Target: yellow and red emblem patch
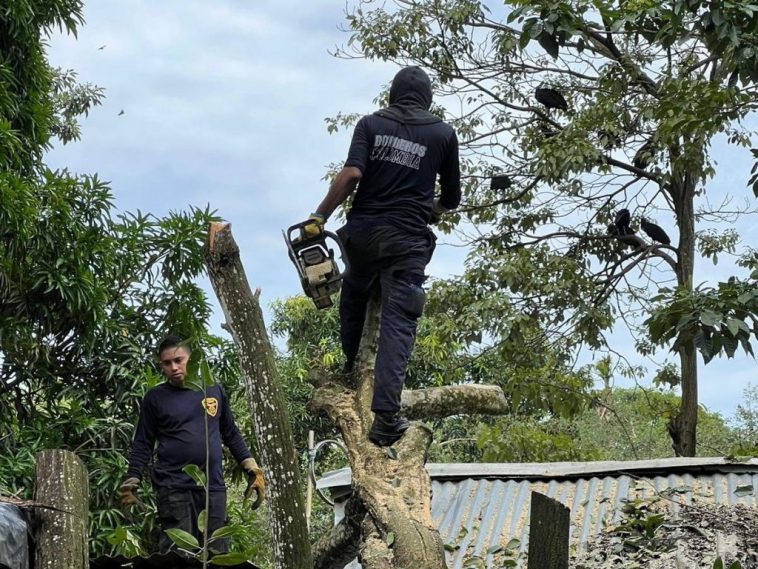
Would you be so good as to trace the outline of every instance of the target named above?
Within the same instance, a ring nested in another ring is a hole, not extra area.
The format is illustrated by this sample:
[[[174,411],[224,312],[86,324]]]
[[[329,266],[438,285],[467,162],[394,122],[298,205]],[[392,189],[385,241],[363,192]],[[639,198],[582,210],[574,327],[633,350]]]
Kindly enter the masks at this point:
[[[212,397],[208,397],[202,400],[202,404],[206,411],[209,416],[215,417],[217,413],[218,409],[218,400]]]

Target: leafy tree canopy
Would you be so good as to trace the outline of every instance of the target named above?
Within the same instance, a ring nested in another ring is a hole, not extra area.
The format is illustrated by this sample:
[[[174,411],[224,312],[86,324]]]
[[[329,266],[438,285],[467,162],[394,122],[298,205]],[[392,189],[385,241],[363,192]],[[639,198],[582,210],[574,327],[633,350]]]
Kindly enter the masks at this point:
[[[63,143],[79,138],[78,119],[102,101],[102,88],[77,82],[75,72],[51,68],[45,54],[47,37],[55,28],[75,34],[82,21],[82,2],[75,0],[15,0],[0,7],[0,413],[4,418],[0,431],[0,492],[31,498],[35,453],[44,448],[72,449],[84,459],[92,479],[91,528],[93,555],[113,551],[114,544],[124,553],[136,553],[145,543],[123,527],[124,517],[116,508],[114,496],[126,466],[124,455],[130,446],[138,398],[160,380],[151,354],[160,338],[169,333],[181,334],[203,349],[216,377],[237,399],[236,360],[229,344],[206,333],[211,305],[195,281],[204,270],[204,242],[207,225],[216,218],[210,210],[194,208],[159,217],[143,212],[126,213],[114,209],[111,189],[96,175],[76,175],[65,170],[53,171],[44,164],[44,153],[56,139]],[[132,528],[147,538],[154,523],[154,505],[147,499],[147,511]]]
[[[348,6],[350,41],[337,55],[419,64],[435,74],[439,114],[454,124],[462,140],[465,173],[464,204],[440,226],[444,230],[462,230],[472,249],[461,284],[469,287],[455,309],[462,313],[475,307],[505,328],[522,328],[529,319],[548,345],[609,349],[607,333],[619,324],[630,328],[643,355],[653,353],[661,344],[672,345],[678,356],[683,398],[680,412],[672,416],[672,430],[679,454],[694,454],[697,413],[697,349],[707,361],[717,354],[733,355],[739,346],[749,353],[758,328],[753,297],[746,293],[756,282],[735,264],[753,264],[754,250],[742,245],[730,224],[752,208],[725,211],[711,205],[713,164],[710,149],[715,139],[740,147],[750,147],[750,133],[743,122],[756,107],[756,6],[750,2],[702,2],[697,0],[626,2],[565,0],[509,1],[502,5],[472,0],[396,0],[383,4],[363,0]],[[699,257],[715,261],[726,256],[735,257],[733,280],[695,288],[695,266]],[[642,218],[665,227],[673,243],[656,242],[642,231]],[[351,125],[354,115],[340,115],[329,123],[330,129]],[[624,208],[630,212],[624,233],[619,231],[616,217]],[[554,103],[539,103],[536,89],[550,89]],[[495,173],[510,183],[489,183]]]

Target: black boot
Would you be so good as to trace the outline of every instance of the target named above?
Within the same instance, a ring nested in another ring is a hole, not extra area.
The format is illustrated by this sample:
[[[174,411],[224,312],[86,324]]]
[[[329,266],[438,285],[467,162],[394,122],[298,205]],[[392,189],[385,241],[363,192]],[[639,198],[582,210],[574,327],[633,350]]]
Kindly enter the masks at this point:
[[[374,420],[369,432],[368,437],[371,442],[381,447],[390,446],[400,439],[404,433],[410,426],[410,422],[398,413],[386,412],[376,412]]]

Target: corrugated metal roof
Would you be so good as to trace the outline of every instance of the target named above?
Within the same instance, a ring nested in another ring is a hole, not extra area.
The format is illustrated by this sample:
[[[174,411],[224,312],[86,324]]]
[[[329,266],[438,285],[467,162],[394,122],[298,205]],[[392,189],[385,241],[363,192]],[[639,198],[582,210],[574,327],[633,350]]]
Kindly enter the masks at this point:
[[[728,460],[722,457],[701,457],[691,458],[682,457],[674,458],[633,461],[561,462],[543,463],[427,463],[426,469],[432,479],[494,478],[523,479],[543,479],[577,478],[627,472],[639,475],[663,472],[673,473],[679,471],[686,471],[690,473],[705,472],[721,472],[753,470],[758,471],[758,459],[743,461]],[[317,482],[317,486],[323,489],[338,486],[349,486],[351,482],[350,469],[345,468],[325,473]]]
[[[428,465],[432,483],[432,516],[444,542],[457,549],[447,552],[449,568],[461,569],[465,558],[476,555],[486,560],[486,568],[502,567],[503,553],[487,554],[495,545],[504,548],[514,538],[519,540],[518,551],[522,554],[527,551],[531,491],[539,492],[559,501],[571,509],[570,544],[582,549],[590,537],[598,536],[606,527],[617,525],[622,517],[621,507],[628,501],[662,494],[669,498],[661,502],[675,518],[684,504],[692,505],[697,503],[727,505],[740,504],[758,509],[758,460],[741,463],[728,462],[723,459],[668,459],[664,461],[644,461],[621,463],[556,463],[524,466],[520,465]],[[342,486],[351,474],[342,469],[319,481],[322,487]],[[752,486],[753,491],[736,493],[737,488]]]

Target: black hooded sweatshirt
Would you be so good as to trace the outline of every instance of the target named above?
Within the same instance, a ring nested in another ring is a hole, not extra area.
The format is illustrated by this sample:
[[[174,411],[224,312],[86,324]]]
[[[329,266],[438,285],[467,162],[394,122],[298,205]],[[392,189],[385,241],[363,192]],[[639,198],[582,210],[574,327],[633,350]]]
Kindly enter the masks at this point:
[[[440,202],[447,210],[457,207],[460,201],[460,174],[458,156],[458,141],[454,130],[438,117],[429,112],[432,100],[431,82],[425,72],[417,67],[407,67],[398,72],[391,85],[389,107],[363,117],[356,125],[345,166],[359,168],[362,175],[347,219],[374,225],[388,224],[415,234],[425,232],[430,219],[436,179],[439,174],[441,190]]]

